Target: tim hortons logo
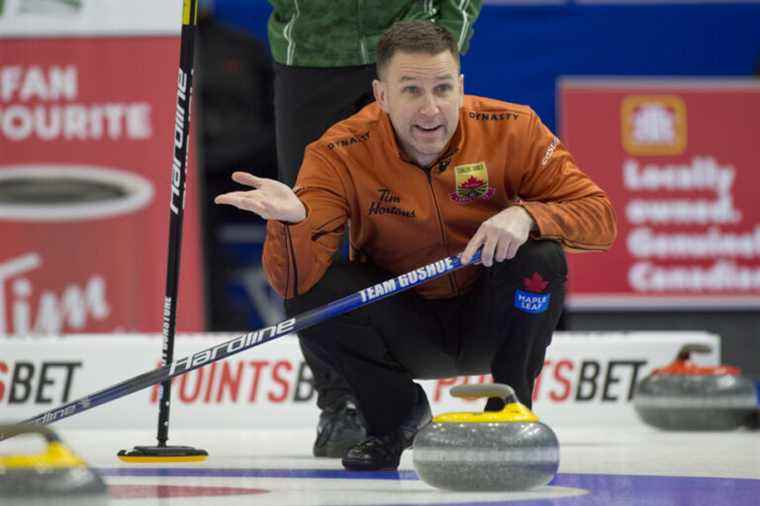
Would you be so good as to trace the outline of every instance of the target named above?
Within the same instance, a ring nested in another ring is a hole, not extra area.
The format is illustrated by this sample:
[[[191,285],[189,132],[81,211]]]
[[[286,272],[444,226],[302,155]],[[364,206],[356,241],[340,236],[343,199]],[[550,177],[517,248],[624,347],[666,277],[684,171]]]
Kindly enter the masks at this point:
[[[75,283],[69,283],[58,293],[50,289],[36,290],[34,284],[25,274],[42,266],[42,257],[37,253],[29,253],[0,263],[0,335],[7,334],[23,335],[28,334],[57,334],[66,329],[79,330],[84,329],[90,319],[104,321],[111,313],[106,297],[106,283],[102,276],[93,275],[82,285]],[[32,302],[37,301],[36,309]]]
[[[371,202],[368,213],[369,215],[378,214],[383,215],[387,214],[400,216],[409,218],[413,218],[417,215],[414,209],[407,209],[400,207],[401,197],[393,193],[390,189],[384,188],[378,189],[378,197],[376,201]]]

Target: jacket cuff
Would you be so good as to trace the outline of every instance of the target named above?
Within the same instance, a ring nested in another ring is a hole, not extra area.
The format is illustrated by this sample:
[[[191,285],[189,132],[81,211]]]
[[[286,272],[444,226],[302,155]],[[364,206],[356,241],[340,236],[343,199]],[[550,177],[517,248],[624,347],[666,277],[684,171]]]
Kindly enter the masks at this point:
[[[537,202],[524,202],[519,204],[531,217],[535,224],[535,229],[531,230],[530,235],[534,238],[539,238],[543,236],[551,236],[553,237],[561,235],[560,230],[552,230],[553,224],[543,208],[544,204]]]

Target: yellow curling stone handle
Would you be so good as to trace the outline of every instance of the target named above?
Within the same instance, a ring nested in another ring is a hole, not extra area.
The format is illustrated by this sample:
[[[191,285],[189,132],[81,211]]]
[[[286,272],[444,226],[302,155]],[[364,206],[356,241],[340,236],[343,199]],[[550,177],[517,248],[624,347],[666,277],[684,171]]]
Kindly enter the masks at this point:
[[[505,423],[528,422],[538,422],[539,418],[528,408],[519,402],[513,389],[508,385],[494,383],[490,384],[459,385],[454,387],[450,390],[452,396],[469,400],[481,398],[498,398],[504,400],[506,406],[500,411],[468,412],[461,412],[443,413],[433,418],[433,423]]]
[[[5,426],[0,429],[4,434],[15,435],[30,433],[40,434],[47,442],[46,450],[40,454],[22,455],[0,455],[0,470],[5,469],[64,469],[85,466],[85,462],[64,445],[55,433],[43,426],[19,426]]]

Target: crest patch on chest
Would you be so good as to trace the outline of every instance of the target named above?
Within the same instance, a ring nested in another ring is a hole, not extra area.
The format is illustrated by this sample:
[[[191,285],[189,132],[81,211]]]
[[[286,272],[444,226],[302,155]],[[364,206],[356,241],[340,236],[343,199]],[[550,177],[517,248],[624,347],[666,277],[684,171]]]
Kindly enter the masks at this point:
[[[478,162],[471,164],[459,165],[454,167],[455,181],[455,191],[449,195],[452,200],[461,204],[466,204],[475,200],[492,198],[496,189],[488,184],[488,171],[485,162]]]

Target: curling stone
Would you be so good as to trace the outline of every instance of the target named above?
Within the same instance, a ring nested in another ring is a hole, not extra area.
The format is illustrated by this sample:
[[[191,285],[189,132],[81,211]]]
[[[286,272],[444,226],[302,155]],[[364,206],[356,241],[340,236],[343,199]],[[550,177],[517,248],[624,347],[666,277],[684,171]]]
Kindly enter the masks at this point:
[[[733,430],[750,421],[757,408],[757,392],[753,381],[743,376],[738,368],[724,365],[710,367],[698,366],[690,360],[692,353],[710,353],[711,347],[699,344],[689,344],[682,347],[674,361],[668,366],[656,369],[637,384],[633,401],[635,411],[645,423],[664,430],[685,431],[710,431]]]
[[[44,426],[28,425],[0,425],[0,432],[5,438],[28,434],[37,434],[43,437],[46,443],[46,450],[40,454],[22,455],[0,455],[0,504],[6,504],[6,498],[10,498],[13,505],[71,504],[84,505],[97,505],[106,504],[108,500],[107,488],[101,477],[80,458],[70,450],[52,430]]]
[[[434,487],[459,491],[511,491],[524,490],[548,484],[556,474],[559,462],[559,445],[555,434],[548,426],[540,422],[533,412],[518,401],[512,388],[502,384],[484,384],[480,385],[461,385],[451,389],[452,396],[469,399],[497,397],[504,400],[506,405],[501,411],[467,412],[446,413],[435,417],[432,422],[418,432],[414,440],[413,463],[421,480]]]

